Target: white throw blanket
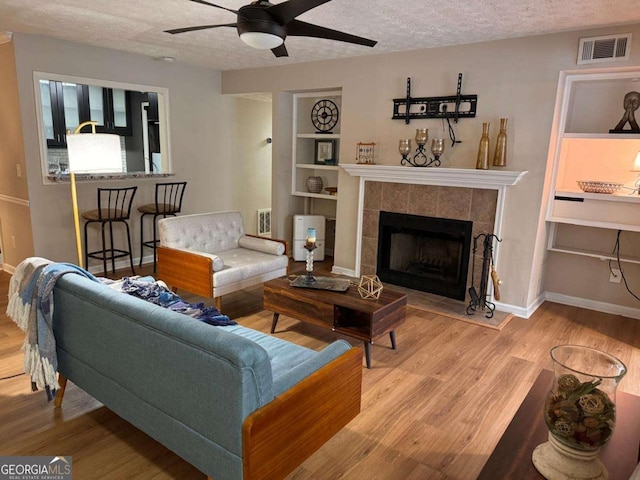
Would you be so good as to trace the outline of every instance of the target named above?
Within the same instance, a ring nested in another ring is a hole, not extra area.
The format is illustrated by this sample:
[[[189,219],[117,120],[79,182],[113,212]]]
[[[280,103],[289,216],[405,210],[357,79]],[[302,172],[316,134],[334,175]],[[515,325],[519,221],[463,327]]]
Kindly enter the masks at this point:
[[[42,388],[47,384],[53,385],[54,389],[59,388],[56,377],[55,372],[51,372],[50,366],[43,368],[38,347],[37,316],[36,308],[38,287],[41,270],[53,262],[39,257],[32,257],[26,259],[18,265],[10,281],[6,314],[26,333],[22,349],[24,353],[24,371],[32,377],[32,389]],[[49,376],[49,382],[44,378]]]
[[[10,281],[7,314],[25,333],[25,340],[22,348],[24,352],[24,371],[31,376],[32,389],[44,388],[50,401],[52,397],[52,392],[59,388],[57,377],[57,360],[55,342],[52,326],[53,306],[53,289],[58,278],[67,273],[77,273],[97,281],[90,273],[72,264],[54,263],[40,257],[31,257],[20,263]]]

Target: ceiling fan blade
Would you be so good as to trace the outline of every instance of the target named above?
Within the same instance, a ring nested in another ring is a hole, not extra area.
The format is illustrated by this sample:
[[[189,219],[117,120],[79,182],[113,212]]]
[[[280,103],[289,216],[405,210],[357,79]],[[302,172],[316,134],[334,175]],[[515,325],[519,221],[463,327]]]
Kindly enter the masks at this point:
[[[193,2],[214,7],[228,11],[236,14],[239,13],[235,10],[231,9],[221,6],[208,2],[204,0],[190,0]]]
[[[214,28],[223,27],[237,27],[237,23],[231,23],[227,24],[209,25],[205,25],[190,27],[180,28],[176,29],[166,30],[165,33],[175,34],[188,32]]]
[[[288,53],[284,43],[279,46],[275,48],[271,49],[276,58],[277,57],[288,57]]]
[[[285,28],[288,36],[301,36],[327,39],[362,45],[372,47],[376,45],[377,41],[372,40],[327,28],[297,20],[294,20],[285,25]]]
[[[287,24],[295,18],[305,12],[330,1],[331,0],[289,0],[282,3],[271,6],[267,9],[268,13],[279,20],[282,25]]]

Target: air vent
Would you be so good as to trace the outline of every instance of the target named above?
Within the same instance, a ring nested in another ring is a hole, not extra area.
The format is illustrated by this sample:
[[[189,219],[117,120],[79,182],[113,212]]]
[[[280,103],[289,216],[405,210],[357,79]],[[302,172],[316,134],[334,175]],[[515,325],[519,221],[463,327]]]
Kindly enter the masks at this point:
[[[587,64],[629,60],[632,33],[624,34],[594,37],[580,39],[578,54],[577,64]]]
[[[257,216],[258,222],[257,226],[258,236],[271,237],[271,208],[266,209],[257,209]]]

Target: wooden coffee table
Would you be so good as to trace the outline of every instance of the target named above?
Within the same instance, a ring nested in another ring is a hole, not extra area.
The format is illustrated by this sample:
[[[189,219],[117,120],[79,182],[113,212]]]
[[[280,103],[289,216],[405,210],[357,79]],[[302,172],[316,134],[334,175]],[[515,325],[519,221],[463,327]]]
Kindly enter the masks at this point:
[[[543,369],[476,480],[482,480],[545,479],[537,471],[531,460],[532,453],[536,446],[548,441],[548,430],[543,418],[544,402],[553,382],[553,373]],[[640,397],[618,391],[616,397],[616,425],[610,441],[602,447],[599,457],[609,472],[609,480],[628,480],[639,460],[640,432]]]
[[[407,298],[406,294],[384,287],[378,299],[361,299],[356,287],[351,287],[345,292],[337,292],[296,287],[290,286],[288,279],[280,278],[269,281],[264,284],[263,308],[274,312],[271,333],[275,332],[276,325],[280,314],[352,337],[363,341],[367,368],[371,368],[371,357],[370,346],[379,338],[388,333],[390,337],[392,348],[396,349],[395,329],[405,321]]]

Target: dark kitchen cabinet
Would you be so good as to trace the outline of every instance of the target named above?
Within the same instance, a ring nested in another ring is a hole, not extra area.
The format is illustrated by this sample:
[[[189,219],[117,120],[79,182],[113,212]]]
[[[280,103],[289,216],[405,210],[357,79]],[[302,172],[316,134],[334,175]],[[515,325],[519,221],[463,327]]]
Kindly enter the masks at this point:
[[[91,120],[97,122],[96,131],[103,133],[110,133],[126,136],[132,135],[130,101],[130,92],[124,90],[85,85],[68,82],[45,80],[40,80],[40,93],[41,97],[43,126],[48,147],[66,147],[66,130],[73,132],[80,123]]]
[[[96,131],[102,133],[111,133],[123,136],[132,136],[131,119],[131,106],[130,92],[122,89],[109,88],[105,88],[97,86],[89,86],[83,85],[83,95],[85,95],[82,104],[86,109],[83,115],[84,118],[97,122]]]
[[[147,110],[147,120],[150,122],[159,122],[159,113],[158,98],[158,94],[154,92],[145,93],[146,100],[149,104]]]
[[[152,92],[148,92],[144,94],[146,106],[145,106],[147,122],[146,128],[147,130],[148,144],[149,154],[160,153],[159,109],[158,102],[158,97],[157,93]],[[156,169],[151,161],[151,170],[153,171]]]
[[[73,83],[44,80],[40,80],[40,92],[43,112],[42,113],[43,125],[48,147],[66,147],[66,129],[73,131],[80,123],[82,105],[82,85]]]

